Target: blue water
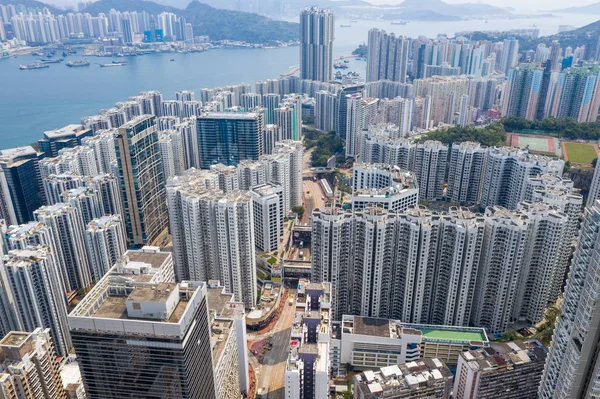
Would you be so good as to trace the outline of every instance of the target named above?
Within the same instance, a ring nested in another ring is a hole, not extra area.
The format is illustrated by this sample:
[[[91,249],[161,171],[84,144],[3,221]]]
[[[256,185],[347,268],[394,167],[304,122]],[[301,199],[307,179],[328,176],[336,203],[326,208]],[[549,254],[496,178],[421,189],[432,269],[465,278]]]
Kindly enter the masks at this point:
[[[91,67],[69,68],[62,64],[51,64],[48,69],[20,71],[17,66],[34,62],[39,57],[27,56],[0,60],[0,149],[29,144],[41,138],[43,131],[61,127],[71,123],[78,123],[82,117],[96,114],[99,109],[112,107],[114,103],[146,90],[160,90],[165,99],[172,99],[177,90],[195,90],[198,96],[200,88],[220,86],[245,82],[253,85],[258,80],[277,77],[299,63],[299,47],[289,47],[274,49],[226,49],[190,54],[159,54],[127,58],[128,65],[124,67],[101,68],[96,64],[111,62],[108,58],[90,57]],[[596,15],[565,14],[554,18],[501,20],[478,20],[454,22],[411,22],[406,25],[391,25],[390,21],[366,20],[351,23],[347,20],[336,19],[335,56],[348,55],[358,44],[367,41],[367,31],[374,27],[412,37],[424,35],[434,38],[438,32],[452,35],[457,31],[471,29],[509,29],[530,27],[535,23],[539,27],[541,36],[556,33],[559,24],[585,25],[597,19]],[[364,74],[366,62],[350,60],[350,69]],[[351,24],[352,28],[340,28],[339,24]],[[69,59],[81,59],[81,57],[69,57]]]
[[[297,47],[274,49],[227,49],[188,54],[159,54],[127,58],[128,65],[124,67],[100,68],[98,63],[108,63],[112,59],[90,57],[91,66],[78,68],[68,68],[63,64],[52,64],[46,69],[20,71],[18,65],[32,63],[39,57],[29,56],[0,60],[0,149],[29,144],[41,138],[42,132],[63,126],[70,123],[79,123],[81,117],[96,114],[99,109],[112,107],[114,103],[146,90],[160,90],[166,99],[173,98],[177,90],[195,90],[198,96],[201,88],[246,82],[253,85],[257,80],[276,77],[298,63],[299,55]],[[69,59],[81,59],[81,57],[69,57]]]

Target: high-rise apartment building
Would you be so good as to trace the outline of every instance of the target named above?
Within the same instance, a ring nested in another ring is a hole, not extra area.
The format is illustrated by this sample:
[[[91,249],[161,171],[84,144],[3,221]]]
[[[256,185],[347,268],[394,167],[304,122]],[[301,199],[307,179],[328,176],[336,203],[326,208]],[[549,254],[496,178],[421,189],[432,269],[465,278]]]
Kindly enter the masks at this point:
[[[479,143],[467,142],[462,143],[456,143],[452,146],[450,154],[448,174],[448,184],[446,198],[452,202],[459,203],[463,205],[473,205],[478,203],[480,198],[483,181],[483,172],[485,167],[486,151]]]
[[[544,69],[531,64],[521,64],[520,66],[507,70],[507,78],[504,89],[502,93],[501,104],[503,116],[514,116],[531,120],[535,119],[539,100],[541,95],[541,91]]]
[[[589,398],[597,396],[600,392],[600,388],[598,384],[599,366],[597,357],[598,335],[600,328],[598,292],[598,283],[595,277],[598,273],[600,264],[598,255],[600,224],[600,202],[596,202],[586,208],[569,275],[564,291],[560,314],[557,319],[553,337],[539,391],[539,398]]]
[[[84,225],[80,210],[66,203],[58,203],[54,205],[41,207],[34,213],[36,221],[44,223],[52,229],[57,245],[62,253],[62,259],[65,264],[61,265],[64,270],[63,281],[65,292],[87,288],[92,284],[92,277],[87,255],[84,237]]]
[[[50,330],[49,332],[57,352],[61,356],[67,356],[72,347],[72,343],[67,320],[66,297],[58,271],[59,267],[55,264],[49,248],[44,246],[33,246],[28,249],[10,251],[3,259],[8,289],[10,293],[12,310],[16,316],[18,329],[22,331],[33,331],[39,327]]]
[[[499,70],[508,76],[509,70],[517,66],[519,58],[519,41],[513,38],[509,38],[504,40],[502,50],[502,55],[499,61]]]
[[[89,262],[93,281],[98,281],[104,276],[123,254],[127,250],[124,226],[121,216],[117,215],[111,215],[95,219],[86,225],[85,239]]]
[[[552,88],[548,94],[549,99],[548,104],[547,114],[559,118],[569,117],[581,122],[592,122],[597,120],[600,103],[600,82],[598,78],[599,70],[597,64],[592,66],[574,67],[558,73],[556,83]]]
[[[180,131],[174,130],[167,130],[159,133],[159,144],[161,155],[161,160],[164,178],[167,179],[172,176],[181,175],[185,169],[185,153],[183,137]]]
[[[5,398],[15,399],[19,398],[68,399],[63,389],[57,356],[49,329],[44,329],[37,327],[32,332],[10,331],[0,342],[0,395]]]
[[[129,246],[140,246],[154,241],[164,232],[168,225],[168,221],[166,205],[164,177],[162,167],[158,133],[156,127],[156,118],[149,115],[142,115],[120,127],[115,140],[116,146],[118,169],[118,175],[121,185],[124,208],[124,219]]]
[[[324,90],[316,92],[315,99],[316,100],[315,107],[315,128],[327,132],[335,131],[336,127],[335,123],[338,106],[338,96],[334,93]]]
[[[229,293],[235,294],[235,298],[250,308],[256,304],[256,268],[254,254],[255,243],[252,198],[248,191],[233,191],[227,194],[216,188],[207,187],[205,180],[200,176],[189,174],[171,179],[167,188],[170,226],[173,242],[173,249],[177,280],[193,279],[198,280],[220,280]]]
[[[333,80],[333,52],[334,30],[334,16],[331,10],[314,7],[303,10],[300,14],[300,74],[302,79],[326,82]]]
[[[534,155],[525,150],[506,147],[494,147],[487,149],[485,170],[483,174],[483,184],[480,205],[484,208],[495,205],[499,205],[509,209],[515,209],[518,203],[525,199],[527,178],[545,173],[561,176],[565,165],[563,160],[540,155]]]
[[[283,205],[283,188],[278,185],[260,185],[252,188],[250,192],[252,194],[253,202],[254,231],[256,246],[261,252],[270,252],[278,250],[280,239],[283,234],[283,222],[284,218]]]
[[[360,135],[363,130],[376,123],[378,99],[370,98],[363,98],[361,94],[356,93],[346,97],[346,135],[345,139],[346,145],[345,150],[346,156],[355,158],[359,156],[360,152]]]
[[[28,146],[0,151],[0,210],[2,213],[1,217],[6,220],[8,224],[21,224],[33,220],[33,212],[38,208],[43,205],[45,200],[42,188],[42,184],[39,166],[39,162],[40,154],[35,151],[32,147]]]
[[[402,83],[406,82],[408,69],[409,51],[409,40],[403,36],[397,37],[392,33],[390,34],[382,30],[376,29],[370,29],[368,36],[368,50],[366,80],[368,82],[383,80],[397,81]]]
[[[261,113],[240,113],[228,112],[226,113],[206,113],[197,119],[197,125],[198,145],[200,157],[200,167],[207,170],[211,165],[219,163],[236,166],[240,161],[248,159],[257,160],[263,153],[263,139],[264,121]]]
[[[419,198],[429,200],[438,200],[442,199],[443,195],[446,171],[446,167],[448,154],[448,147],[440,142],[430,140],[416,145],[414,165],[413,170],[419,184]]]

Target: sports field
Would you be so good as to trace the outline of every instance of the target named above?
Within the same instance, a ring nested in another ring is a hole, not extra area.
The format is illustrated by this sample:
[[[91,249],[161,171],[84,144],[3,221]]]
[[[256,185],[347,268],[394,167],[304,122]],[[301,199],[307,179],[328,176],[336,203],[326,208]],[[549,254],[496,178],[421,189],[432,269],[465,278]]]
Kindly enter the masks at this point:
[[[563,146],[566,152],[566,157],[564,158],[572,163],[585,164],[590,164],[598,155],[598,147],[591,144],[581,143],[568,142],[564,142]]]
[[[421,329],[422,336],[433,339],[440,339],[456,341],[484,341],[485,339],[482,333],[475,331],[465,331],[445,329]]]
[[[562,156],[562,152],[559,140],[555,138],[546,136],[541,136],[519,135],[513,134],[511,138],[511,146],[530,150],[531,152],[551,155]]]

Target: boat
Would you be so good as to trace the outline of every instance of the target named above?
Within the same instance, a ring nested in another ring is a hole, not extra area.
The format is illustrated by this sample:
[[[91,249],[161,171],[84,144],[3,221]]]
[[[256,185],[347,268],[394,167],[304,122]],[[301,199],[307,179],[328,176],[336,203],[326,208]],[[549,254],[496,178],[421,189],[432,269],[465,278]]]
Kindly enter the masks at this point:
[[[391,24],[394,25],[407,25],[409,21],[392,21]]]
[[[40,63],[45,64],[50,64],[59,63],[63,61],[64,59],[60,58],[62,59],[55,59],[57,60],[49,59],[43,59],[39,60]]]
[[[175,61],[175,59],[170,59],[171,62]]]
[[[86,59],[78,61],[68,61],[66,64],[66,66],[71,67],[85,67],[90,65],[90,62]]]
[[[20,65],[19,68],[21,70],[27,70],[40,69],[49,68],[49,65],[45,64],[42,64],[42,63],[38,61],[33,64]]]
[[[344,60],[343,62],[346,64],[350,63],[349,62],[349,60]]]
[[[353,26],[351,25],[347,25],[341,24],[340,27],[343,28],[349,28]]]
[[[114,61],[112,63],[104,64],[100,64],[101,67],[117,67],[124,66],[128,65],[124,62],[120,62]]]
[[[359,21],[355,20],[351,20],[348,22],[352,23],[356,23]]]
[[[39,51],[36,51],[32,52],[32,55],[35,56],[43,56],[44,54],[43,52]]]
[[[335,65],[334,63],[334,68],[337,69],[348,69],[349,67],[349,66],[343,63],[336,63]]]

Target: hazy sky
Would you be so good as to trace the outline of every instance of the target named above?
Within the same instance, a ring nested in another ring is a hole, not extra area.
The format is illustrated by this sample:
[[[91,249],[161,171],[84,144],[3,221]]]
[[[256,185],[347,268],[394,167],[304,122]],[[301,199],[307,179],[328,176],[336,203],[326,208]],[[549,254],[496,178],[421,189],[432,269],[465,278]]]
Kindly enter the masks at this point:
[[[564,8],[572,6],[581,6],[590,4],[596,2],[593,0],[572,0],[568,1],[560,0],[489,0],[485,1],[475,0],[443,0],[449,3],[465,3],[469,2],[476,3],[482,3],[494,5],[500,7],[513,7],[519,10],[536,11],[556,9]],[[53,4],[60,5],[76,4],[78,0],[46,0],[46,2]],[[403,0],[366,0],[374,4],[400,4]],[[307,3],[319,5],[319,0],[307,0]],[[165,0],[160,3],[167,4],[169,0]]]

